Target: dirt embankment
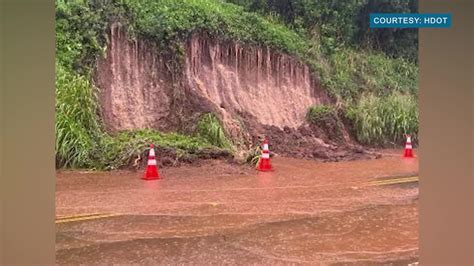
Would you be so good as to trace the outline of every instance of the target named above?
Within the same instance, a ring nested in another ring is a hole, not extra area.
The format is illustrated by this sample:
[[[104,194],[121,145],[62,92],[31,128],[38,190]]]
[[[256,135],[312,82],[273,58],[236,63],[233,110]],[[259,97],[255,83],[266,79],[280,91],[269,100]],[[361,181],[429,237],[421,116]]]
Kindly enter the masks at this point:
[[[234,139],[239,139],[242,147],[249,147],[258,143],[258,136],[266,135],[270,138],[273,150],[278,153],[292,156],[325,159],[352,158],[365,154],[361,148],[353,148],[352,142],[344,128],[344,138],[335,138],[330,130],[305,123],[305,115],[310,105],[327,104],[331,101],[307,66],[293,57],[266,47],[246,45],[231,41],[221,41],[202,33],[193,34],[185,44],[184,58],[165,56],[153,42],[144,39],[130,40],[119,25],[113,25],[110,30],[110,36],[106,56],[98,63],[95,81],[99,88],[103,120],[107,129],[111,132],[126,130],[150,128],[166,131],[192,132],[200,115],[206,112],[214,112],[220,117],[228,134]],[[175,68],[177,60],[181,62],[181,67]]]
[[[219,107],[221,113],[234,117],[238,114],[246,114],[254,121],[263,125],[272,125],[280,128],[287,127],[296,128],[303,123],[308,106],[329,102],[328,98],[312,76],[308,67],[297,60],[287,55],[273,51],[267,47],[245,46],[235,42],[224,42],[211,38],[204,34],[193,34],[187,43],[186,58],[186,79],[190,88],[197,91],[209,101]]]

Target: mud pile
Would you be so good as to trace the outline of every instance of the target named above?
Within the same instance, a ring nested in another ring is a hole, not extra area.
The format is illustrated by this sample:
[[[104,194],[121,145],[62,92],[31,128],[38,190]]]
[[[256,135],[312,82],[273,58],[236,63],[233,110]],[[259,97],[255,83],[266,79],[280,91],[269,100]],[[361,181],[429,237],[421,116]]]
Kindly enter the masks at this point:
[[[249,147],[258,143],[258,136],[264,134],[273,139],[273,145],[278,153],[301,157],[332,158],[340,146],[353,146],[346,132],[344,140],[333,140],[329,131],[324,133],[305,123],[305,114],[310,106],[331,103],[329,98],[307,66],[289,55],[264,47],[253,45],[244,45],[238,42],[217,40],[204,33],[192,34],[186,43],[183,57],[165,55],[152,41],[142,39],[130,40],[119,25],[115,24],[110,29],[108,46],[106,56],[98,62],[95,82],[100,91],[102,117],[108,132],[138,129],[151,128],[163,131],[178,131],[191,134],[200,115],[206,112],[214,112],[220,117],[228,134],[235,140],[240,140],[241,147]],[[181,67],[175,68],[179,60]],[[315,154],[314,150],[322,150]]]

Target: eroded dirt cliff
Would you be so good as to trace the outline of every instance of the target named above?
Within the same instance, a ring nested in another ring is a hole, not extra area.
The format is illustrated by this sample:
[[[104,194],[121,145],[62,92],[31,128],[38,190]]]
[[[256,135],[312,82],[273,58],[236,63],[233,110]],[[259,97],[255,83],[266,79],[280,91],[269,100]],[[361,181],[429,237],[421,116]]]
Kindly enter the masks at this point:
[[[109,41],[105,57],[99,61],[95,79],[99,88],[103,120],[108,131],[113,132],[128,130],[150,128],[166,131],[179,131],[191,133],[201,114],[207,112],[214,112],[220,117],[228,134],[234,139],[240,140],[244,145],[255,144],[260,134],[274,136],[273,143],[277,152],[306,157],[327,157],[326,150],[336,151],[338,147],[327,132],[312,130],[305,122],[305,114],[310,106],[331,102],[307,66],[293,57],[266,47],[254,45],[246,45],[233,41],[224,41],[213,38],[204,33],[195,33],[187,39],[182,57],[174,57],[162,52],[154,42],[142,39],[130,40],[120,26],[116,24],[110,28]],[[318,151],[314,153],[315,148],[323,150],[324,156]],[[181,68],[175,68],[175,62],[180,62]],[[349,139],[344,133],[346,145]]]
[[[166,59],[161,56],[158,47],[152,42],[145,40],[130,40],[119,25],[114,25],[110,28],[109,41],[106,56],[98,62],[96,77],[96,83],[100,90],[100,102],[103,120],[108,131],[115,132],[123,130],[150,128],[165,130],[175,130],[177,123],[173,119],[174,110],[176,99],[184,94],[175,88],[172,74],[168,69]]]
[[[326,96],[310,73],[308,67],[288,55],[273,51],[267,47],[250,46],[228,41],[224,42],[211,38],[204,34],[194,34],[186,44],[186,79],[190,87],[197,91],[214,104],[231,113],[245,113],[253,116],[255,121],[264,125],[272,125],[282,128],[286,126],[296,128],[302,124],[308,107],[312,105],[328,101]]]

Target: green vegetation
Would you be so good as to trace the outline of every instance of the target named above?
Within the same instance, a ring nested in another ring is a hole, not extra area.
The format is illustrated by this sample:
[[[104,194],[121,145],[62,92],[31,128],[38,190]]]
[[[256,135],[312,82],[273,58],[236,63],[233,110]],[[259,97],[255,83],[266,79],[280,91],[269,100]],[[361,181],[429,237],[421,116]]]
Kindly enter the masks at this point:
[[[262,151],[261,147],[258,145],[246,151],[244,158],[245,162],[251,165],[256,166],[257,166],[258,163],[261,157]]]
[[[417,59],[417,33],[409,29],[394,31],[390,29],[378,29],[366,33],[368,26],[362,23],[369,12],[380,9],[397,12],[416,12],[416,5],[411,1],[381,1],[382,3],[359,1],[351,3],[345,2],[295,0],[290,1],[239,0],[233,1],[241,6],[217,0],[149,0],[95,1],[90,2],[77,0],[73,1],[57,0],[57,54],[61,62],[69,68],[85,72],[84,68],[92,68],[96,58],[104,51],[106,29],[109,21],[119,21],[126,25],[131,36],[140,36],[153,39],[163,47],[162,51],[170,52],[178,58],[184,53],[183,42],[192,32],[203,31],[222,39],[230,39],[243,42],[269,46],[296,56],[307,63],[320,75],[322,84],[337,99],[351,101],[367,91],[387,92],[395,90],[416,92],[417,88],[417,67],[414,63]],[[396,56],[404,51],[413,56]]]
[[[97,113],[98,108],[96,96],[88,79],[84,76],[73,74],[65,70],[60,64],[56,64],[56,152],[57,162],[60,166],[69,167],[87,167],[93,165],[93,153],[98,149],[97,145],[102,136],[102,132]]]
[[[108,169],[114,169],[131,164],[129,159],[138,157],[152,143],[161,147],[174,150],[178,156],[195,153],[202,149],[210,148],[215,149],[219,146],[228,149],[227,140],[222,134],[222,128],[216,126],[217,120],[211,116],[201,124],[203,129],[209,128],[208,136],[212,143],[205,138],[188,136],[175,133],[163,133],[151,130],[144,130],[132,132],[122,132],[113,136],[104,133],[98,114],[98,109],[95,91],[89,81],[83,76],[72,74],[64,69],[61,65],[57,63],[56,86],[56,159],[58,167],[85,168]]]
[[[74,71],[84,75],[89,74],[94,66],[97,58],[103,55],[105,49],[107,29],[111,20],[128,24],[128,11],[125,4],[124,6],[117,1],[99,1],[77,0],[56,0],[56,57],[60,64],[68,70]]]
[[[219,38],[233,40],[256,45],[265,45],[292,55],[308,64],[319,77],[322,85],[345,111],[353,122],[358,139],[364,143],[383,145],[399,141],[405,132],[416,136],[418,128],[417,95],[417,30],[376,29],[368,31],[368,14],[372,12],[417,12],[416,0],[376,0],[337,1],[285,0],[280,1],[262,0],[111,0],[104,1],[80,0],[56,0],[56,52],[57,56],[56,93],[56,158],[59,167],[115,168],[127,164],[130,157],[139,154],[152,140],[155,144],[177,149],[180,153],[193,152],[198,148],[212,147],[231,148],[231,142],[226,136],[218,119],[212,114],[205,115],[197,126],[197,137],[161,133],[152,131],[124,132],[112,137],[103,130],[97,103],[96,90],[90,81],[97,58],[104,54],[107,37],[107,30],[111,22],[119,22],[126,27],[130,38],[140,37],[155,40],[161,51],[171,56],[171,62],[177,71],[183,62],[184,42],[191,33],[202,31]],[[313,120],[322,115],[333,112],[323,109],[311,108],[308,113],[308,119]]]
[[[358,139],[362,142],[368,144],[397,144],[402,143],[405,139],[404,134],[411,134],[413,141],[417,141],[418,123],[418,105],[412,96],[395,92],[385,97],[378,97],[371,94],[364,95],[359,102],[352,107],[348,109],[348,116],[354,121]]]
[[[143,35],[155,38],[158,42],[166,45],[175,42],[183,41],[188,37],[190,33],[198,31],[205,31],[210,34],[221,38],[274,47],[293,54],[303,55],[305,50],[308,48],[307,43],[299,36],[281,24],[273,23],[263,17],[251,12],[245,12],[243,7],[217,0],[131,0],[126,2],[131,9],[135,17],[135,25],[137,32]]]
[[[341,100],[350,103],[359,99],[362,94],[369,92],[373,93],[378,96],[385,96],[389,94],[393,91],[398,91],[416,96],[418,89],[418,70],[417,66],[402,58],[392,59],[381,53],[343,49],[331,55],[330,59],[331,68],[325,74],[328,76],[323,81],[324,86],[334,95]]]
[[[325,24],[317,25],[308,25],[304,23],[298,26],[294,23],[284,24],[285,19],[279,17],[277,13],[266,13],[217,0],[135,0],[125,2],[134,19],[129,28],[132,33],[153,39],[167,51],[179,55],[183,54],[183,43],[191,33],[204,31],[221,39],[229,39],[245,43],[261,45],[267,45],[273,48],[290,54],[305,62],[320,75],[322,84],[334,97],[346,101],[356,98],[364,91],[416,90],[417,66],[410,61],[402,58],[393,59],[383,52],[367,50],[361,50],[356,46],[348,45],[349,41],[344,38],[341,32],[350,32],[346,27],[354,27],[352,11],[349,7],[340,14],[333,11],[340,7],[326,4],[311,6],[303,6],[310,8],[320,8],[321,16],[307,17],[307,20],[321,21],[322,18],[332,15],[337,16]],[[321,31],[311,32],[304,29],[313,29],[317,26],[321,27]],[[256,11],[264,14],[263,16],[249,11]]]
[[[98,114],[99,108],[95,89],[86,76],[72,73],[60,64],[56,62],[56,161],[58,167],[108,169],[115,169],[129,164],[131,158],[136,158],[152,143],[161,147],[175,150],[178,156],[194,153],[201,149],[211,148],[216,150],[216,146],[226,147],[225,137],[218,139],[218,145],[214,145],[205,138],[188,136],[172,133],[165,134],[151,130],[144,130],[132,132],[122,132],[113,136],[106,134],[103,129]],[[214,130],[209,133],[220,132],[223,128],[215,126],[216,121],[213,116],[207,125]]]
[[[202,117],[197,126],[197,132],[198,136],[206,140],[210,143],[218,147],[229,149],[232,147],[230,140],[227,137],[223,128],[220,122],[216,116],[211,113],[207,113]]]
[[[345,110],[357,110],[357,116],[352,116],[356,125],[355,131],[360,142],[383,145],[398,141],[405,133],[418,134],[418,113],[417,109],[418,83],[418,33],[417,29],[369,29],[368,18],[370,13],[380,12],[387,13],[417,13],[417,0],[374,0],[340,1],[284,0],[279,1],[263,0],[228,0],[242,6],[248,11],[259,13],[282,23],[306,40],[309,48],[304,55],[306,61],[320,76],[322,84]],[[375,113],[362,109],[367,106],[368,97],[373,101],[372,106],[377,101],[380,105],[389,104],[388,110],[393,113]],[[375,120],[378,115],[387,116],[376,121],[364,121],[369,118],[370,113]],[[310,109],[308,115],[314,115],[315,109]]]
[[[306,116],[306,119],[310,122],[316,123],[320,121],[323,121],[328,119],[332,119],[337,115],[334,107],[333,107],[329,105],[316,105],[310,107]]]
[[[402,58],[391,59],[381,53],[372,53],[361,51],[348,50],[344,49],[333,54],[330,58],[333,68],[329,71],[328,78],[323,81],[325,87],[339,100],[347,114],[354,113],[347,116],[355,126],[354,130],[357,138],[361,143],[386,146],[400,143],[406,134],[413,134],[415,139],[418,132],[418,111],[417,107],[418,91],[418,67]]]
[[[199,137],[192,137],[175,133],[168,133],[166,134],[151,130],[140,130],[136,131],[122,132],[113,137],[109,136],[105,136],[102,140],[101,145],[102,149],[100,158],[98,158],[99,166],[111,169],[129,165],[132,159],[138,158],[148,148],[151,143],[155,144],[159,148],[173,150],[176,154],[178,158],[187,154],[193,154],[203,149],[215,147],[206,140]]]
[[[219,137],[210,141],[217,141],[215,146],[206,139],[173,133],[165,134],[150,130],[146,130],[134,132],[122,132],[113,136],[105,133],[100,120],[96,89],[91,82],[91,76],[97,57],[104,55],[107,27],[111,21],[120,22],[129,26],[129,33],[134,34],[134,25],[131,19],[134,15],[129,9],[138,6],[139,2],[114,1],[56,0],[56,58],[56,161],[58,167],[109,169],[115,169],[129,164],[131,158],[136,158],[152,143],[161,147],[172,149],[180,156],[208,148],[217,149],[217,146],[227,147],[227,140],[220,135],[213,135],[222,133],[222,127],[216,128],[215,120],[210,120],[210,133],[207,137]]]
[[[311,106],[308,110],[306,115],[306,119],[310,124],[316,125],[322,129],[327,133],[333,137],[337,138],[342,141],[344,137],[343,134],[343,126],[342,122],[339,117],[337,109],[333,106],[329,105],[317,105],[315,106]]]
[[[294,0],[227,0],[244,7],[246,11],[256,12],[286,24],[290,28],[319,47],[327,54],[349,47],[379,51],[391,57],[396,58],[402,57],[411,62],[417,62],[418,52],[418,35],[417,29],[369,29],[369,22],[368,18],[370,13],[418,13],[417,0],[368,0],[334,1]]]

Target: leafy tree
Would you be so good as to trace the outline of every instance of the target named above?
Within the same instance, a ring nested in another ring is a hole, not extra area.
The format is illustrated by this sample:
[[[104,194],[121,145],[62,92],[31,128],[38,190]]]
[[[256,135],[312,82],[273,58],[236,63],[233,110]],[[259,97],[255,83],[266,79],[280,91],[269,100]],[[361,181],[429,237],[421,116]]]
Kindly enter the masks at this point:
[[[417,62],[418,54],[418,29],[412,29],[387,28],[379,29],[370,29],[368,17],[370,13],[418,13],[418,5],[416,0],[368,0],[367,4],[359,11],[357,22],[358,28],[358,32],[355,36],[355,42],[364,47],[379,50],[384,52],[388,55],[394,57],[403,57],[413,62]]]
[[[345,47],[372,49],[383,52],[387,55],[393,57],[401,57],[417,63],[418,30],[414,29],[369,29],[369,14],[377,12],[382,13],[416,13],[418,9],[417,0],[354,0],[342,1],[288,0],[228,0],[228,1],[245,7],[247,10],[273,16],[278,16],[280,20],[287,24],[299,33],[307,34],[312,39],[317,38],[321,44],[324,52],[331,53]]]

